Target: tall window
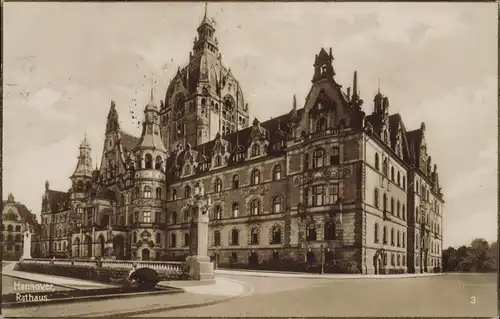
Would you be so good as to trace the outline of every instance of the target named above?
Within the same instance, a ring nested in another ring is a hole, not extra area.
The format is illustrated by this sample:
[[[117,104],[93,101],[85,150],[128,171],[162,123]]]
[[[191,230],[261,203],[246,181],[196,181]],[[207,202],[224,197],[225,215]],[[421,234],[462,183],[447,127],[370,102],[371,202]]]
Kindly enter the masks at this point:
[[[399,230],[397,232],[397,239],[396,237],[397,241],[397,247],[400,247],[401,245],[401,237],[400,239],[401,234]]]
[[[377,152],[375,155],[375,166],[376,170],[379,170],[380,169],[379,156]]]
[[[384,212],[387,211],[387,196],[384,192],[383,199],[383,210]]]
[[[391,228],[391,234],[390,232],[391,236],[390,234],[391,238],[391,246],[394,246],[395,244],[395,240],[394,236],[395,238],[394,228]]]
[[[144,188],[143,197],[146,198],[151,198],[151,187],[149,186],[145,186]]]
[[[221,244],[221,236],[220,231],[216,230],[215,232],[214,230],[214,245],[216,246],[220,246]]]
[[[280,244],[281,242],[282,236],[281,232],[281,228],[278,226],[274,226],[272,229],[272,235],[271,244]]]
[[[273,170],[273,175],[272,173],[273,179],[274,180],[280,180],[281,178],[281,165],[276,165]]]
[[[215,220],[219,220],[222,219],[222,207],[218,205],[214,206],[214,218]]]
[[[259,156],[260,154],[260,145],[256,143],[252,145],[251,151],[251,155],[252,157]]]
[[[146,223],[150,223],[151,221],[151,212],[147,211],[143,212],[143,222]]]
[[[258,199],[253,199],[250,203],[250,207],[251,215],[259,215],[261,207],[260,202]]]
[[[273,213],[280,213],[282,210],[282,200],[281,196],[277,195],[279,196],[274,197],[273,200],[273,206],[272,204],[273,209]]]
[[[314,222],[312,222],[308,224],[306,230],[306,240],[309,241],[316,241],[317,239],[317,237],[316,226]]]
[[[402,234],[402,247],[405,248],[406,244],[406,235],[404,231]]]
[[[251,185],[256,185],[260,183],[260,172],[256,169],[252,171],[251,176]]]
[[[186,246],[186,247],[190,245],[190,234],[188,233],[184,233],[184,246]]]
[[[332,149],[332,153],[330,157],[330,164],[333,165],[339,165],[340,163],[339,151],[339,147],[333,147]]]
[[[222,165],[222,157],[219,155],[217,155],[215,156],[214,167],[218,167]]]
[[[401,183],[401,175],[399,171],[397,173],[397,185],[400,186],[401,185],[400,181]]]
[[[239,231],[237,229],[233,229],[231,232],[231,245],[239,245]]]
[[[379,208],[379,192],[378,188],[375,188],[374,193],[374,206],[377,208]]]
[[[257,228],[253,228],[251,231],[250,242],[252,245],[256,245],[260,243],[259,242],[258,229]]]
[[[214,189],[215,192],[221,192],[222,190],[222,180],[220,178],[216,178],[215,180]]]
[[[161,168],[162,160],[161,156],[157,156],[156,158],[155,165],[155,169],[160,170]]]
[[[323,148],[319,148],[315,150],[313,154],[313,168],[317,168],[322,167],[324,166],[325,158],[325,151]]]
[[[406,179],[404,175],[402,178],[402,187],[405,191],[406,187]]]
[[[184,191],[184,197],[186,198],[190,198],[191,196],[191,190],[190,186],[186,185],[188,186],[185,186]]]
[[[324,239],[327,240],[335,240],[336,236],[335,229],[335,225],[333,221],[327,221],[324,225]]]
[[[233,218],[237,218],[239,214],[239,203],[235,202],[234,204],[233,202],[232,208],[232,212]]]
[[[391,204],[390,209],[391,207],[391,214],[394,215],[395,207],[394,203],[394,199],[395,198],[391,197],[390,206]]]
[[[313,195],[312,193],[313,199],[312,205],[315,206],[320,206],[324,204],[325,196],[325,185],[315,185],[317,186],[313,186],[312,189]]]
[[[172,189],[171,195],[172,193],[172,199],[173,201],[177,200],[177,194],[176,189]]]
[[[158,199],[162,199],[162,191],[161,187],[157,187],[156,190],[156,198]]]
[[[405,220],[406,220],[406,215],[405,206],[403,203],[402,208],[402,219]]]
[[[375,223],[374,228],[374,243],[379,243],[379,227],[378,223]]]
[[[174,210],[171,215],[171,221],[173,225],[174,223],[174,226],[177,222],[177,214]]]
[[[233,174],[232,182],[232,186],[234,189],[239,188],[239,175],[235,174],[234,176]]]
[[[327,128],[327,120],[324,118],[322,117],[317,121],[316,126],[316,130],[317,132],[321,131],[325,131]]]
[[[309,167],[309,155],[308,153],[304,153],[303,169],[303,170],[307,170]]]
[[[339,196],[339,184],[337,183],[333,183],[329,185],[329,202],[330,204],[334,204],[338,202]]]
[[[304,205],[309,205],[309,188],[307,187],[306,186],[303,190],[303,201]]]
[[[395,175],[394,168],[392,165],[391,170],[391,181],[393,181],[394,183],[395,179]]]
[[[384,245],[388,243],[388,239],[387,228],[385,225],[383,228],[383,243]]]
[[[396,209],[396,214],[399,219],[401,215],[400,216],[401,204],[399,200],[397,200]]]
[[[157,244],[161,244],[161,233],[157,233],[156,238],[156,242]]]
[[[153,163],[152,155],[150,154],[146,154],[145,157],[145,168],[148,169],[152,169]]]

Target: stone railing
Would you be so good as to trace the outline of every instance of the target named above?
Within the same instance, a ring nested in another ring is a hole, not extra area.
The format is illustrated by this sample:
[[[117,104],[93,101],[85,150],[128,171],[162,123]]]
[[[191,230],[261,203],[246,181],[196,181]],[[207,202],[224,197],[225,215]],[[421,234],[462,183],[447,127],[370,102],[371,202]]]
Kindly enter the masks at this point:
[[[155,270],[160,273],[181,273],[183,270],[183,262],[159,261],[143,261],[121,260],[103,260],[99,261],[95,260],[69,259],[23,259],[21,263],[32,264],[49,264],[71,266],[76,266],[94,268],[102,267],[103,268],[111,268],[115,269],[119,268],[124,269],[131,269],[134,264],[139,268],[150,268]]]

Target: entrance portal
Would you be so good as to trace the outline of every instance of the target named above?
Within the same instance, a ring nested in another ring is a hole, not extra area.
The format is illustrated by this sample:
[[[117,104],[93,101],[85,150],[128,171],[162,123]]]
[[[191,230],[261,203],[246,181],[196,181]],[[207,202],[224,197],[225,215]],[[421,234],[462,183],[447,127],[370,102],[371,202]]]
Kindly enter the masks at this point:
[[[142,251],[142,260],[145,261],[149,261],[150,259],[150,253],[149,249],[145,248]]]

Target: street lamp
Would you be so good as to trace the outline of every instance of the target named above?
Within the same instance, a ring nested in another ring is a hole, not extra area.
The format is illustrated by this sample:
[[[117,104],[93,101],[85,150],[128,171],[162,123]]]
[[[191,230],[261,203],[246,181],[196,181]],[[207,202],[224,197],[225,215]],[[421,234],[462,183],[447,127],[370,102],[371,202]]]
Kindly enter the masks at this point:
[[[324,263],[325,259],[324,246],[322,243],[320,247],[321,251],[321,273],[319,274],[324,274]]]

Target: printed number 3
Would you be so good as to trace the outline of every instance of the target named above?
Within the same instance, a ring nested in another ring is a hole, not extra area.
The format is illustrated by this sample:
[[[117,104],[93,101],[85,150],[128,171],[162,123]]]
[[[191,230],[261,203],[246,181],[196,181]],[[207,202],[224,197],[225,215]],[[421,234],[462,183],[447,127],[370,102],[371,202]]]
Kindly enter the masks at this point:
[[[471,297],[470,298],[470,303],[472,304],[476,304],[476,298],[477,297],[473,296]]]

